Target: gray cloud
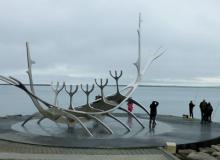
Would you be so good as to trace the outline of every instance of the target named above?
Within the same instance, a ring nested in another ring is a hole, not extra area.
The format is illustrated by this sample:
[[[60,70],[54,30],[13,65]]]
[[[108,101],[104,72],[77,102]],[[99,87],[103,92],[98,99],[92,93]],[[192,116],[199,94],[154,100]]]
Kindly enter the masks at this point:
[[[172,83],[178,82],[178,84],[186,80],[190,82],[201,81],[208,84],[220,84],[216,79],[220,74],[218,71],[220,57],[219,50],[220,33],[219,30],[220,26],[219,9],[220,2],[216,0],[209,1],[201,0],[182,0],[178,1],[172,0],[154,0],[156,1],[144,0],[131,1],[123,0],[119,1],[115,0],[73,1],[44,0],[34,1],[23,0],[17,1],[9,0],[0,2],[0,53],[1,57],[0,62],[0,74],[12,74],[20,78],[25,81],[26,58],[25,42],[29,41],[31,46],[32,58],[37,62],[34,66],[35,81],[39,83],[48,83],[53,80],[65,80],[71,83],[78,82],[80,78],[88,80],[97,77],[108,77],[108,70],[123,69],[125,73],[121,83],[127,83],[132,80],[136,73],[132,63],[136,61],[137,55],[137,31],[138,13],[141,12],[143,20],[142,27],[142,40],[143,62],[149,53],[153,52],[161,45],[169,50],[155,63],[151,67],[144,78],[144,83],[171,83],[169,79],[173,79]]]

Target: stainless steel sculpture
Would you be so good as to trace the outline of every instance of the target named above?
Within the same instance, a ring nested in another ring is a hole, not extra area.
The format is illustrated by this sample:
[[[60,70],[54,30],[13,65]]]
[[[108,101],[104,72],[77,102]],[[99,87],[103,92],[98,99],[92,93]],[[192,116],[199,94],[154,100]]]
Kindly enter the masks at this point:
[[[52,88],[55,94],[54,104],[50,104],[35,94],[35,90],[32,75],[32,66],[34,63],[31,58],[30,51],[28,42],[26,43],[27,53],[27,58],[28,68],[27,73],[29,78],[30,90],[23,84],[15,78],[10,76],[8,77],[0,76],[0,80],[19,88],[26,92],[33,102],[39,113],[35,113],[22,123],[23,125],[40,113],[41,117],[38,122],[39,124],[43,119],[47,118],[55,122],[60,123],[64,123],[68,125],[68,126],[72,126],[76,124],[80,124],[85,131],[89,136],[94,136],[84,123],[90,121],[95,121],[101,125],[111,134],[113,133],[110,127],[102,121],[106,116],[113,119],[124,127],[129,131],[132,130],[127,125],[112,114],[112,112],[116,110],[120,110],[127,113],[135,119],[143,128],[145,127],[137,117],[126,109],[122,108],[122,105],[129,99],[131,100],[146,113],[149,114],[147,110],[140,104],[133,99],[131,99],[131,96],[137,87],[141,80],[141,78],[152,62],[164,53],[166,51],[158,52],[150,56],[144,68],[141,67],[141,17],[139,14],[138,42],[138,58],[135,64],[137,71],[137,76],[135,81],[121,90],[119,90],[118,82],[123,73],[121,70],[119,76],[116,70],[114,76],[110,70],[111,77],[115,78],[117,90],[115,94],[108,96],[104,97],[104,87],[107,86],[108,78],[103,84],[103,79],[100,79],[100,83],[95,79],[96,85],[100,88],[101,92],[101,97],[95,101],[90,103],[89,98],[90,93],[94,90],[94,83],[90,90],[88,84],[87,84],[85,88],[81,85],[81,88],[86,95],[87,100],[85,105],[76,107],[72,107],[72,99],[73,95],[78,91],[78,85],[73,92],[72,89],[72,84],[70,87],[70,91],[68,91],[64,83],[60,89],[59,87],[59,83],[57,83],[56,88]],[[64,87],[66,91],[70,97],[70,102],[69,107],[63,107],[58,105],[57,100],[58,95]],[[124,94],[121,93],[124,92]]]

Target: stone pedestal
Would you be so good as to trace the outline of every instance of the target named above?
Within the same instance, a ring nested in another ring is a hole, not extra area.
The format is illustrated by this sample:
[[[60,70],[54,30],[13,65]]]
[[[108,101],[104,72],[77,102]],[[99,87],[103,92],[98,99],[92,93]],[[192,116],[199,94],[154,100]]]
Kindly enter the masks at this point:
[[[167,151],[171,153],[176,153],[176,143],[174,142],[166,142],[165,149]]]

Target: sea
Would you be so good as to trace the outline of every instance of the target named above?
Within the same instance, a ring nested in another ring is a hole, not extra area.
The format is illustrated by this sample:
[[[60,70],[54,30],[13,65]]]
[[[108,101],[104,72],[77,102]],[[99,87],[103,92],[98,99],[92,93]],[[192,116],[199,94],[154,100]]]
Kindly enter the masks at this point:
[[[188,115],[189,113],[189,109],[188,105],[191,99],[195,103],[194,111],[194,117],[200,119],[200,111],[199,106],[200,102],[204,99],[212,104],[214,110],[212,117],[213,121],[220,122],[220,108],[219,110],[220,102],[220,87],[197,87],[163,86],[139,86],[131,97],[140,103],[149,111],[149,106],[153,100],[157,100],[159,103],[158,110],[158,114],[179,116]],[[18,115],[20,114],[24,115],[31,114],[37,111],[32,102],[30,98],[26,93],[19,89],[13,86],[7,85],[0,85],[0,116],[14,115]],[[50,103],[54,104],[54,94],[52,90],[51,86],[35,86],[36,94],[44,100]],[[79,87],[78,92],[74,95],[73,100],[73,106],[78,106],[82,105],[86,103],[86,96]],[[58,97],[58,104],[64,108],[68,108],[69,104],[69,95],[63,89]],[[108,86],[104,88],[104,95],[110,95],[116,93],[116,86]],[[91,94],[89,98],[90,102],[94,101],[96,95],[100,94],[99,88],[95,88],[95,89]],[[133,112],[142,113],[143,111],[138,107],[134,105],[134,109]],[[125,108],[128,106],[124,103],[123,107]],[[121,90],[124,86],[119,86]],[[117,110],[114,112],[122,112]]]

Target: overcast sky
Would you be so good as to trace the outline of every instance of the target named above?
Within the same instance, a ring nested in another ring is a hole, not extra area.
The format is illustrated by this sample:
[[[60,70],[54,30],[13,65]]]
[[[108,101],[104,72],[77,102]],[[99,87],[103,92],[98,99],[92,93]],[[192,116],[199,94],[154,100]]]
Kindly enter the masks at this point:
[[[136,75],[136,68],[131,64],[137,60],[137,39],[138,13],[142,12],[142,53],[144,58],[161,46],[168,51],[153,64],[147,72],[142,83],[151,84],[205,85],[220,85],[220,9],[220,0],[137,0],[133,1],[129,0],[80,0],[76,1],[72,0],[39,0],[35,1],[25,0],[0,0],[0,75],[12,75],[20,79],[24,82],[27,82],[27,76],[25,73],[27,67],[25,41],[30,43],[32,58],[36,63],[33,67],[34,79],[35,83],[49,83],[52,81],[65,81],[68,83],[84,83],[88,80],[91,84],[91,79],[98,78],[109,78],[108,74],[109,70],[123,70],[124,74],[120,82],[127,83],[133,80]],[[143,64],[146,60],[142,59]]]

